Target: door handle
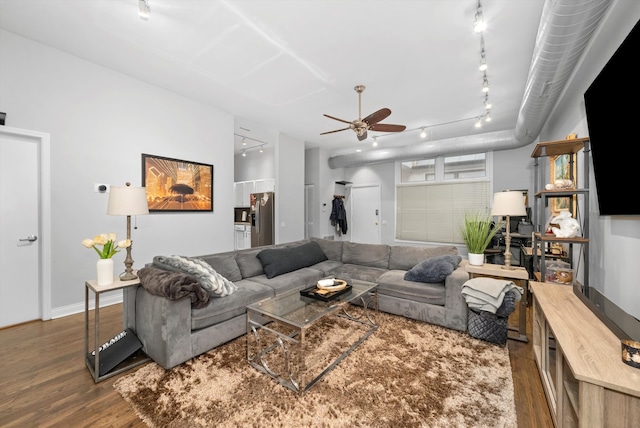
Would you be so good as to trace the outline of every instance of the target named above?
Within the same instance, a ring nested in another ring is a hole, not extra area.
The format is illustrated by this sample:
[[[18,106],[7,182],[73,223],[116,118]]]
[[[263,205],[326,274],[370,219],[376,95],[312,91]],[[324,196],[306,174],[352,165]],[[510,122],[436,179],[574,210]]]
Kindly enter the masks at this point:
[[[28,235],[27,238],[23,238],[18,240],[21,241],[26,241],[33,242],[37,240],[37,236],[35,235]]]

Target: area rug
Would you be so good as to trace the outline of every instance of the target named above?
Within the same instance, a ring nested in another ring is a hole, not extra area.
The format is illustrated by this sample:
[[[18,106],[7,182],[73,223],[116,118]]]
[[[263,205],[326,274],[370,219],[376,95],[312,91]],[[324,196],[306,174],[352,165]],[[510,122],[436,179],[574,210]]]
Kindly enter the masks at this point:
[[[252,367],[247,362],[246,337],[241,337],[167,371],[153,362],[115,381],[114,387],[149,427],[438,427],[516,427],[517,423],[509,355],[506,347],[472,338],[468,334],[380,312],[376,318],[379,328],[357,348],[301,396]],[[311,350],[318,361],[335,352],[329,342],[345,347],[345,332],[350,330],[339,317],[332,317],[326,324],[311,330],[307,338],[311,344],[318,342]]]

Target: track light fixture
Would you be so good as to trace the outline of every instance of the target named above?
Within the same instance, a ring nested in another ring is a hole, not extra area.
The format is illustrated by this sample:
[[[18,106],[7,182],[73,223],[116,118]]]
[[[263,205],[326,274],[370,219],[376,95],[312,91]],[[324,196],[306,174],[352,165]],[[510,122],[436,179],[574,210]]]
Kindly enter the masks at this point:
[[[263,145],[260,145],[259,150],[260,153],[263,153]]]
[[[482,92],[484,93],[488,93],[489,89],[488,78],[487,80],[486,73],[483,78]]]
[[[421,129],[420,137],[424,139],[425,137],[426,139],[427,134],[425,129],[424,127],[422,128]]]
[[[148,1],[149,0],[140,0],[138,1],[139,5],[139,17],[143,20],[147,21],[149,20],[150,12],[150,7]]]
[[[246,145],[246,138],[243,138],[242,140],[242,144],[245,145]]]
[[[241,153],[243,157],[246,157],[246,149],[243,149]]]
[[[482,126],[482,122],[481,117],[478,117],[475,125],[476,128],[481,128]]]
[[[375,147],[378,145],[377,138],[378,137],[374,137],[373,140],[372,146]]]
[[[481,33],[485,31],[487,26],[483,16],[482,7],[480,1],[481,0],[478,0],[476,13],[474,18],[473,29],[474,27],[474,32],[479,33]]]

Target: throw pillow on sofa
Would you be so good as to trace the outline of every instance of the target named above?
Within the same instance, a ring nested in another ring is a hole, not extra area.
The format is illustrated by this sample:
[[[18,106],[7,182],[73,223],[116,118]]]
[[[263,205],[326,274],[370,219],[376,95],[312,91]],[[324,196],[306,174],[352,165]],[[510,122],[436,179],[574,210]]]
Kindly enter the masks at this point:
[[[301,245],[293,247],[275,248],[262,250],[257,256],[260,260],[263,266],[264,273],[269,279],[282,274],[290,272],[319,263],[328,259],[317,242],[312,241]]]
[[[202,260],[195,258],[173,255],[175,256],[155,256],[153,259],[153,265],[164,269],[181,271],[192,275],[196,277],[201,285],[208,293],[211,297],[223,297],[231,294],[237,290],[236,285],[223,276],[216,272],[212,267]]]
[[[441,256],[433,257],[422,261],[406,272],[404,279],[410,281],[429,283],[436,283],[444,281],[458,266],[462,259],[462,257],[458,255],[443,255]]]

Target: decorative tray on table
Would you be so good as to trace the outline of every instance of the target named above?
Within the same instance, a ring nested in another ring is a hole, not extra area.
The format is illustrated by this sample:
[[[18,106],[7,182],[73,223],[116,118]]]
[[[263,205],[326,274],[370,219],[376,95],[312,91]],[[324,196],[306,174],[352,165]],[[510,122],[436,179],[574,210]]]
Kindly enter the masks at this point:
[[[328,280],[320,280],[316,285],[300,290],[300,295],[322,301],[329,301],[349,291],[353,287],[345,282],[347,281],[336,279],[332,279]]]

